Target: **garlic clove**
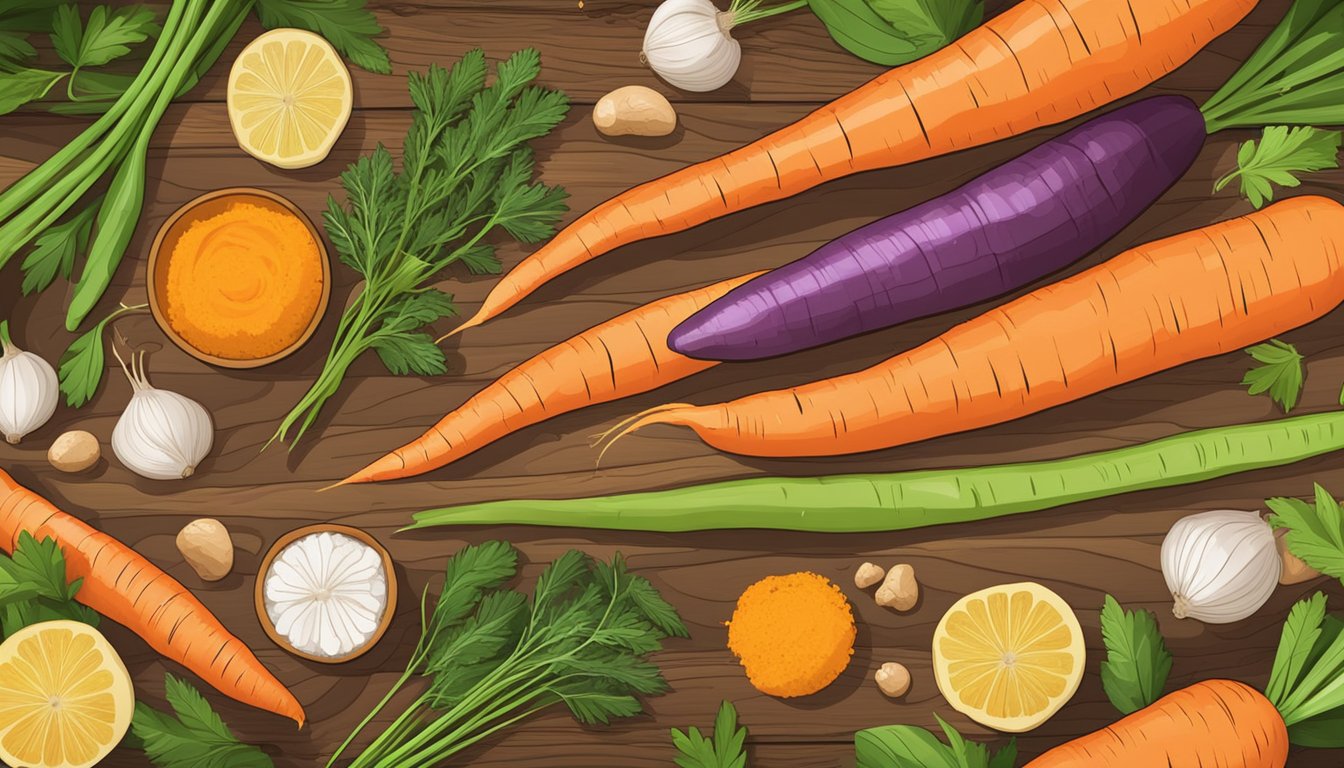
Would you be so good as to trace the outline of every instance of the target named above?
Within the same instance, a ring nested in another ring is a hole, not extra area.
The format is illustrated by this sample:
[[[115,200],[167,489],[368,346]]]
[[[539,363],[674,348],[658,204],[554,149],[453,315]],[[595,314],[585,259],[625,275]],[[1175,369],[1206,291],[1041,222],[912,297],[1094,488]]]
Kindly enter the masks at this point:
[[[1162,543],[1161,561],[1164,577],[1173,596],[1173,614],[1178,618],[1192,618],[1208,623],[1231,623],[1250,616],[1267,602],[1278,582],[1282,567],[1271,528],[1255,511],[1215,510],[1185,517],[1175,523]]]
[[[59,383],[56,373],[50,364],[35,354],[21,350],[11,342],[7,322],[0,322],[0,384],[0,433],[9,444],[17,444],[27,435],[44,425],[54,413],[58,401]]]

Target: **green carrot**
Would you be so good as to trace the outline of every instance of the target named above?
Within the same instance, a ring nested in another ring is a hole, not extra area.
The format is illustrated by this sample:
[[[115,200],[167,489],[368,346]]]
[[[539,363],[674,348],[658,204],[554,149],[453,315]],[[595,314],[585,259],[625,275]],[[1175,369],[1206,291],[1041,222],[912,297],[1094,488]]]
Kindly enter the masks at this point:
[[[982,467],[806,478],[752,478],[671,490],[583,499],[492,502],[419,512],[411,529],[463,524],[519,524],[668,532],[725,529],[771,529],[819,532],[849,532],[903,530],[942,524],[971,522],[1034,511],[1131,492],[1193,483],[1257,469],[1279,466],[1344,449],[1344,412],[1337,411],[1270,421],[1199,430],[1122,448],[1056,460]]]

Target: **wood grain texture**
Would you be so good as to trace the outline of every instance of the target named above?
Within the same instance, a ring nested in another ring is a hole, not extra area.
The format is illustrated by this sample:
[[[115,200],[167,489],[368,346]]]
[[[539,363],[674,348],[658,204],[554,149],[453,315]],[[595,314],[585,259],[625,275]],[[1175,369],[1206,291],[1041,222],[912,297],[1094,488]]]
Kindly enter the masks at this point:
[[[1114,719],[1095,670],[1103,655],[1096,617],[1104,593],[1157,612],[1176,658],[1172,686],[1218,675],[1264,683],[1287,606],[1318,588],[1344,606],[1344,589],[1325,581],[1282,589],[1256,617],[1224,628],[1173,619],[1157,562],[1162,535],[1182,515],[1217,507],[1257,508],[1268,495],[1308,495],[1314,480],[1344,494],[1344,472],[1335,456],[1191,487],[1135,494],[982,524],[886,534],[826,536],[735,531],[671,536],[517,528],[396,532],[416,510],[462,502],[525,496],[573,496],[666,487],[721,478],[957,466],[1061,456],[1140,442],[1187,429],[1274,417],[1269,400],[1247,397],[1238,383],[1248,361],[1241,353],[1196,363],[1007,425],[862,456],[812,460],[754,460],[715,454],[685,432],[661,427],[626,439],[599,469],[586,437],[634,411],[668,401],[708,402],[860,368],[920,342],[984,308],[971,308],[782,359],[721,367],[663,390],[553,419],[437,472],[405,482],[314,492],[418,434],[501,372],[561,339],[650,299],[797,258],[847,230],[945,191],[1066,128],[1061,126],[914,166],[862,174],[686,232],[624,248],[557,280],[508,315],[453,342],[446,377],[390,377],[374,358],[360,361],[310,437],[292,451],[261,447],[317,371],[337,318],[333,310],[310,344],[288,360],[252,372],[210,369],[171,346],[146,314],[118,320],[116,330],[147,351],[153,383],[200,399],[217,419],[216,447],[193,479],[168,485],[136,478],[110,457],[85,476],[53,473],[43,455],[53,437],[79,427],[107,439],[129,395],[129,384],[113,370],[90,407],[65,410],[20,446],[0,445],[0,465],[53,501],[134,547],[191,587],[305,703],[312,723],[304,729],[214,695],[209,698],[243,738],[265,745],[281,768],[319,765],[395,678],[416,640],[415,599],[463,542],[505,537],[521,546],[527,563],[519,585],[529,587],[544,564],[573,546],[603,557],[619,550],[680,609],[693,633],[657,657],[674,690],[648,703],[648,715],[605,728],[582,728],[560,713],[538,718],[471,752],[457,765],[641,768],[671,764],[670,726],[709,725],[721,698],[734,700],[750,733],[752,764],[769,768],[824,768],[853,765],[852,733],[889,722],[933,726],[936,711],[972,737],[1005,742],[950,711],[933,685],[927,647],[941,613],[966,592],[996,583],[1032,578],[1054,588],[1077,607],[1088,638],[1088,674],[1077,697],[1050,723],[1019,740],[1026,757]],[[880,71],[839,51],[807,13],[790,14],[742,30],[745,68],[733,86],[707,96],[675,93],[631,61],[653,2],[587,0],[583,12],[566,0],[375,3],[398,72],[450,59],[478,43],[494,58],[526,44],[541,48],[547,83],[569,91],[577,104],[564,126],[538,146],[544,179],[569,189],[574,213],[623,189],[755,139]],[[360,107],[326,163],[289,173],[258,164],[235,148],[221,102],[223,73],[246,32],[203,85],[170,110],[151,148],[149,203],[125,263],[99,311],[144,298],[144,253],[156,227],[180,204],[211,188],[258,185],[288,196],[316,219],[344,164],[382,142],[397,153],[409,118],[402,78],[355,73]],[[313,521],[338,521],[368,529],[392,551],[405,596],[386,639],[367,656],[335,668],[298,660],[268,641],[252,613],[251,595],[260,557],[280,533]],[[741,589],[761,576],[810,569],[841,583],[861,620],[855,661],[837,683],[814,697],[784,702],[754,692],[725,647],[725,622]],[[1212,137],[1191,172],[1133,225],[1073,269],[1082,269],[1128,246],[1250,210],[1230,189],[1211,195],[1212,181],[1232,166],[1239,133]],[[651,84],[676,99],[682,126],[664,139],[603,139],[592,129],[586,105],[610,88],[631,83]],[[1208,94],[1235,68],[1283,11],[1287,0],[1265,0],[1251,18],[1147,93]],[[19,343],[54,361],[73,337],[60,329],[66,290],[21,299],[13,266],[0,271],[0,316],[11,317]],[[1337,407],[1344,365],[1340,311],[1287,336],[1309,359],[1303,413]],[[6,185],[77,132],[79,122],[36,115],[0,117],[0,183]],[[207,515],[226,521],[239,548],[235,573],[220,583],[203,585],[181,560],[172,540],[182,524]],[[852,571],[864,561],[914,564],[925,591],[918,609],[904,616],[881,609],[851,585]],[[124,655],[143,699],[159,705],[166,664],[129,632],[111,625],[107,634]],[[894,702],[879,694],[870,675],[885,660],[909,665],[915,681],[908,697]],[[465,313],[475,308],[494,280],[451,273],[443,280]],[[1344,172],[1312,175],[1300,190],[1344,199]],[[1339,750],[1295,753],[1292,766],[1339,766]],[[351,272],[337,265],[333,305],[340,306],[355,288]],[[144,766],[143,756],[120,749],[105,766]],[[524,254],[515,246],[501,252],[510,265]]]

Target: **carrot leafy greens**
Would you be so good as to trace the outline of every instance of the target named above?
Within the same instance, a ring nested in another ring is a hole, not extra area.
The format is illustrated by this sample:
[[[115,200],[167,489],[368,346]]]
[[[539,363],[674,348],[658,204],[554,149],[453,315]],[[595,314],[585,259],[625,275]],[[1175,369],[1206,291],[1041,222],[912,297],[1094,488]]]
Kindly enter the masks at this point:
[[[555,559],[540,575],[532,599],[503,585],[516,575],[518,554],[510,544],[496,541],[465,548],[449,559],[443,586],[433,610],[427,610],[428,592],[422,600],[422,635],[400,679],[334,754],[327,766],[335,765],[353,740],[414,675],[429,677],[429,684],[408,707],[349,764],[348,768],[376,766],[428,768],[530,715],[563,704],[578,721],[591,725],[641,713],[638,695],[654,696],[667,690],[664,678],[646,656],[660,649],[663,638],[688,634],[678,615],[647,580],[628,572],[619,554],[608,564],[572,550]]]
[[[446,371],[444,354],[423,327],[455,313],[451,297],[434,286],[442,270],[459,261],[475,272],[498,272],[499,264],[486,238],[499,229],[523,243],[549,238],[565,209],[565,192],[533,181],[534,161],[528,142],[547,134],[564,118],[569,105],[563,93],[531,85],[541,70],[538,52],[526,48],[498,65],[495,82],[486,87],[486,62],[480,49],[468,53],[449,70],[435,66],[409,77],[410,97],[416,108],[406,139],[400,173],[395,169],[391,153],[381,147],[351,165],[340,177],[348,199],[344,205],[331,198],[324,216],[326,229],[342,262],[365,278],[362,286],[342,315],[329,355],[316,381],[280,424],[272,440],[300,439],[338,388],[351,364],[372,349],[393,374],[434,375]]]

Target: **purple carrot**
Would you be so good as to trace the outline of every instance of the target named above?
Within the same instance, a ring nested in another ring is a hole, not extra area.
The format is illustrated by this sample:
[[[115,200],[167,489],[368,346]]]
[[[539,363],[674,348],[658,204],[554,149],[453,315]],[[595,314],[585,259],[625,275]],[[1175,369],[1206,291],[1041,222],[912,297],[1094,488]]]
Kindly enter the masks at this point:
[[[850,232],[798,260],[739,286],[677,326],[668,338],[670,348],[689,357],[718,360],[751,360],[783,354],[981,302],[1017,289],[1073,263],[1111,238],[1154,202],[1189,169],[1204,143],[1207,125],[1197,105],[1183,96],[1159,96],[1135,102],[1082,124],[942,196]]]

